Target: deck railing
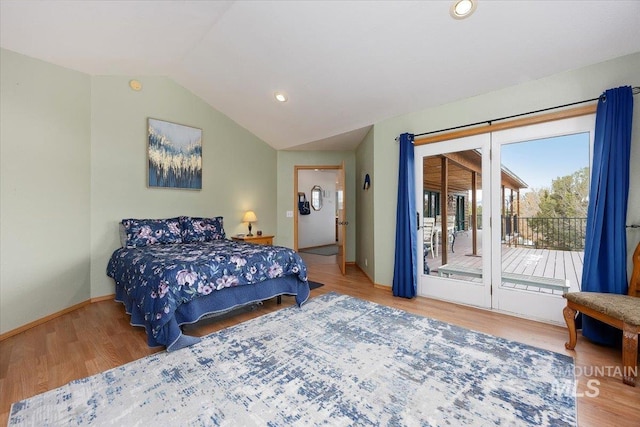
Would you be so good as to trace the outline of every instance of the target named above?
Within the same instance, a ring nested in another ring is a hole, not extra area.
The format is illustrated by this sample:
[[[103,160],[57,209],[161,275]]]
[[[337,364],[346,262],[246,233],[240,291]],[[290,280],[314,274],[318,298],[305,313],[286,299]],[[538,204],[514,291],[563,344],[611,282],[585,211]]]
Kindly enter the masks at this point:
[[[540,249],[569,250],[584,250],[586,227],[586,218],[550,217],[526,217],[508,216],[502,218],[502,234],[504,243],[510,246],[522,246]]]

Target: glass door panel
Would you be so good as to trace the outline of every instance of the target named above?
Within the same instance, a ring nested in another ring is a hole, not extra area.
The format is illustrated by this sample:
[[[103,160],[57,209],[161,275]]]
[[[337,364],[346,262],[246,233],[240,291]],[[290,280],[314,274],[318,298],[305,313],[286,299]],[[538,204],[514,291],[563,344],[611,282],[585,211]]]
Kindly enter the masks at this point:
[[[419,228],[418,237],[419,273],[418,294],[481,307],[490,307],[491,302],[489,274],[490,270],[490,253],[483,250],[483,236],[483,229],[488,230],[488,218],[483,218],[486,223],[483,228],[482,205],[490,202],[489,191],[489,179],[483,180],[483,171],[487,171],[489,166],[489,135],[480,135],[415,147],[416,186],[418,206]]]
[[[500,196],[493,199],[493,223],[494,277],[493,304],[495,308],[534,319],[563,324],[563,292],[580,290],[589,184],[590,150],[593,137],[594,115],[586,116],[492,133],[492,192]]]

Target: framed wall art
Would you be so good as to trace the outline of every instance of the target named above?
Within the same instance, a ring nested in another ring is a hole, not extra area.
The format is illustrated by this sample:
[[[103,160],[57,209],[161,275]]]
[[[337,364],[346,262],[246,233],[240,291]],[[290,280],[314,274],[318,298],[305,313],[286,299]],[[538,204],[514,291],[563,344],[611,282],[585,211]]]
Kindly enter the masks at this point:
[[[198,190],[202,189],[202,130],[196,128],[156,119],[148,118],[148,187],[177,188]]]

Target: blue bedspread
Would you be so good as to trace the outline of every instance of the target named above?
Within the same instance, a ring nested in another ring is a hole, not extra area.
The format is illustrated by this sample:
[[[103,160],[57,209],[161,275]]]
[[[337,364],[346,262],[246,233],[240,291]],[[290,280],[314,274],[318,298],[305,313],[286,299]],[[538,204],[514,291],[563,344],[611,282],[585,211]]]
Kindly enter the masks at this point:
[[[127,305],[126,298],[131,306],[126,309],[138,312],[147,330],[149,342],[169,346],[176,337],[171,336],[170,330],[176,330],[175,326],[167,327],[168,322],[175,323],[175,311],[183,304],[230,288],[255,284],[280,277],[291,276],[306,284],[307,274],[306,265],[295,251],[284,247],[257,245],[225,240],[216,240],[211,242],[160,244],[139,248],[120,248],[113,252],[107,268],[107,275],[116,280],[116,297]],[[302,304],[309,294],[297,303]]]

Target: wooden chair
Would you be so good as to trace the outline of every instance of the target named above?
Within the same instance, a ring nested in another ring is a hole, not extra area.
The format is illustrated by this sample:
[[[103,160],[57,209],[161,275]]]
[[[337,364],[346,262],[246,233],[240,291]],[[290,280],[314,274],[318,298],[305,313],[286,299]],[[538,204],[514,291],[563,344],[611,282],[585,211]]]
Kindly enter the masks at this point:
[[[569,341],[564,346],[572,351],[576,346],[577,336],[575,321],[577,311],[617,328],[623,331],[622,353],[623,375],[623,382],[635,387],[638,367],[638,336],[640,332],[640,244],[638,244],[632,258],[634,267],[629,286],[628,295],[588,292],[573,292],[563,295],[567,300],[567,305],[564,309],[563,313],[569,332]]]
[[[455,215],[448,215],[446,226],[442,221],[441,215],[436,215],[435,220],[435,225],[440,233],[439,237],[435,239],[437,243],[441,242],[443,250],[446,250],[446,245],[451,243],[451,250],[453,253],[453,248],[455,241]],[[436,249],[436,256],[437,254],[437,247]]]
[[[434,251],[434,236],[435,218],[431,217],[425,217],[423,221],[423,238],[424,250],[425,256],[428,251],[431,251],[432,258],[435,258]]]

